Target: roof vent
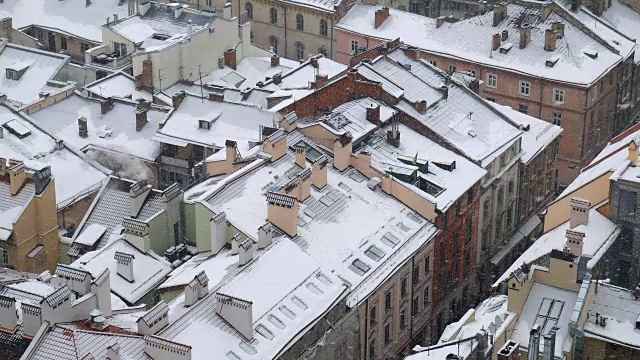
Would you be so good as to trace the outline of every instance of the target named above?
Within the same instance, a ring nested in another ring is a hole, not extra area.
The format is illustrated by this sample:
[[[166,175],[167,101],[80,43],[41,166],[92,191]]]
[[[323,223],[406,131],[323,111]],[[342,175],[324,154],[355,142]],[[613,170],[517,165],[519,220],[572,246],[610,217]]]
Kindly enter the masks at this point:
[[[588,49],[589,50],[584,50],[583,53],[589,57],[593,59],[597,59],[598,55],[598,52],[594,50],[590,50]]]
[[[507,42],[509,43],[505,43],[501,46],[500,47],[500,53],[505,54],[506,54],[510,51],[513,46],[513,43]]]
[[[557,62],[558,62],[560,58],[559,55],[555,55],[547,59],[545,63],[546,67],[554,67]]]

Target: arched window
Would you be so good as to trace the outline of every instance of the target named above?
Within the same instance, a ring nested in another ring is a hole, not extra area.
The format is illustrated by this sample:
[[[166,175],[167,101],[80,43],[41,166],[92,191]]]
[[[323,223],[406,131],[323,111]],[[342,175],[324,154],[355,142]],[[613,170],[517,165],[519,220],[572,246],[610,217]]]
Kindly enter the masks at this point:
[[[276,18],[278,17],[277,13],[277,9],[275,8],[271,8],[270,11],[270,22],[273,24],[277,24],[278,19]]]
[[[512,195],[514,193],[515,189],[514,179],[513,181],[513,179],[509,181],[508,187],[508,191],[509,195]]]
[[[247,14],[248,19],[252,19],[253,17],[253,8],[251,3],[247,2],[245,5],[245,9]]]
[[[277,54],[278,52],[278,38],[274,36],[270,36],[269,39],[270,46],[272,50],[273,53]]]
[[[318,53],[323,55],[324,57],[328,57],[328,52],[325,46],[324,45],[319,48]]]
[[[320,35],[325,36],[329,35],[328,34],[328,28],[327,21],[323,19],[321,19],[320,22]]]
[[[298,43],[294,46],[296,46],[296,58],[299,60],[303,60],[304,58],[304,46],[302,43]]]
[[[302,14],[297,14],[296,17],[296,29],[300,31],[303,31],[304,29],[304,18]]]

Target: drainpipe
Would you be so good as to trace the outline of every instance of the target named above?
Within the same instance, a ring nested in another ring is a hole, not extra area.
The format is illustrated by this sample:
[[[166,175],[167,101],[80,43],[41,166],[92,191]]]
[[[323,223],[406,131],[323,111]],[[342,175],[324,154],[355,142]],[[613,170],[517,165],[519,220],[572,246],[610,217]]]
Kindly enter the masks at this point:
[[[411,288],[409,301],[410,305],[411,312],[410,325],[410,342],[413,348],[413,342],[414,320],[415,314],[413,314],[414,288],[415,284],[413,280],[413,273],[415,265],[415,255],[414,255],[411,260]]]
[[[330,58],[333,59],[333,52],[334,34],[334,23],[333,14],[331,18],[330,17],[331,32],[330,51]]]
[[[363,343],[364,351],[363,351],[365,355],[363,358],[367,358],[368,353],[367,355],[368,347],[368,325],[369,317],[368,319],[369,312],[368,301],[368,297],[365,301],[365,306],[364,327],[364,341]]]
[[[582,164],[582,160],[584,156],[584,149],[585,143],[584,145],[585,136],[586,126],[588,122],[587,121],[588,114],[587,113],[587,107],[589,96],[589,88],[587,88],[587,90],[585,94],[585,109],[584,120],[586,120],[582,123],[584,124],[582,134],[582,143],[580,157],[580,167]]]
[[[543,99],[544,85],[544,81],[541,81],[540,95],[539,100],[540,104],[539,105],[539,111],[538,118],[541,119],[542,119],[541,112],[542,114]]]
[[[284,11],[284,57],[287,58],[288,58],[288,54],[287,52],[288,48],[287,39],[287,7],[286,5],[283,7]]]

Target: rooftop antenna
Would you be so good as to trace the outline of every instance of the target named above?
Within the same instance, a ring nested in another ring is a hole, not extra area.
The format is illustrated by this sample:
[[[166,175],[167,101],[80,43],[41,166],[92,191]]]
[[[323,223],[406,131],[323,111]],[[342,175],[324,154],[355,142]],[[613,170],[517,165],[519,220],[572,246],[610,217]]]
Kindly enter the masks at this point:
[[[199,64],[198,67],[199,80],[200,84],[201,94],[201,100],[203,104],[204,102],[203,85],[202,83],[201,64]]]

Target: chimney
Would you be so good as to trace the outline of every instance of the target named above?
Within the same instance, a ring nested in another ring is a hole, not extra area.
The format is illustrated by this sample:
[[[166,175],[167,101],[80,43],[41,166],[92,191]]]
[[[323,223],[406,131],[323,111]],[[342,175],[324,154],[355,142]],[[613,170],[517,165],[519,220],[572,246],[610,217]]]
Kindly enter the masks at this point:
[[[375,15],[375,24],[374,24],[376,29],[380,27],[389,16],[389,8],[385,6],[383,8],[376,10]]]
[[[187,33],[188,35],[192,35],[193,31],[193,28],[192,21],[190,18],[187,23]]]
[[[3,158],[0,157],[0,176],[3,176],[7,174],[7,159]]]
[[[328,170],[327,166],[328,162],[327,158],[323,154],[312,164],[312,168],[311,181],[313,186],[317,189],[323,189],[327,185],[328,177]]]
[[[570,222],[569,228],[572,229],[580,225],[588,225],[589,211],[591,205],[590,201],[579,198],[572,198],[570,202],[571,209]]]
[[[480,81],[477,79],[473,79],[469,84],[469,89],[473,91],[474,93],[479,94],[480,88]]]
[[[581,231],[576,231],[568,229],[566,231],[566,243],[569,250],[571,254],[580,257],[583,253],[583,249],[585,233]]]
[[[226,140],[225,143],[225,152],[226,150],[225,158],[227,161],[231,160],[229,161],[235,162],[239,157],[238,155],[237,144],[235,141],[231,140]]]
[[[273,84],[277,85],[281,83],[282,77],[282,72],[280,72],[273,75],[272,80]]]
[[[350,132],[346,132],[346,133],[340,136],[334,143],[334,161],[333,163],[334,167],[340,171],[347,169],[350,165],[351,158],[353,145],[352,142],[352,136]]]
[[[8,97],[6,93],[0,92],[0,104],[1,104],[5,103],[8,99]]]
[[[221,93],[209,92],[209,96],[208,97],[210,101],[220,102],[224,102],[224,93]]]
[[[234,49],[227,49],[224,53],[224,58],[225,66],[227,66],[235,70],[236,68],[236,50]]]
[[[231,2],[227,2],[224,4],[223,13],[223,18],[229,20],[232,18],[232,11],[231,6],[232,6]]]
[[[380,111],[380,105],[376,103],[371,103],[370,105],[366,107],[366,120],[373,124],[377,126],[381,126]]]
[[[121,358],[119,354],[119,343],[115,343],[107,347],[107,353],[106,358],[109,360],[120,360]]]
[[[10,177],[10,185],[12,197],[18,194],[23,186],[25,182],[27,177],[26,172],[26,166],[21,162],[14,162],[14,164],[9,166],[8,170]],[[8,161],[11,162],[11,160]]]
[[[112,110],[114,106],[113,98],[109,97],[101,101],[101,114],[105,114]]]
[[[446,17],[445,16],[441,16],[436,18],[436,28],[438,28],[442,26],[446,21]]]
[[[278,130],[268,136],[263,142],[263,149],[265,153],[271,155],[271,162],[276,161],[286,155],[287,151],[287,141],[285,133],[282,129],[278,129]],[[287,122],[287,120],[283,120],[283,122]],[[293,124],[295,125],[295,121]]]
[[[254,253],[255,249],[255,245],[253,239],[247,237],[239,246],[239,266],[243,266],[250,262],[253,258]]]
[[[86,0],[85,3],[85,7],[87,7],[91,5],[91,0]]]
[[[306,168],[298,173],[297,180],[298,183],[297,188],[297,198],[299,202],[303,202],[310,196],[312,180],[311,182],[311,172],[312,174],[311,168]]]
[[[178,109],[181,104],[184,100],[186,96],[186,92],[183,90],[177,93],[172,96],[172,105],[174,109]]]
[[[87,138],[88,136],[88,122],[86,117],[79,117],[78,120],[78,126],[79,136],[82,138]]]
[[[137,132],[141,131],[144,126],[148,123],[148,114],[147,116],[148,111],[145,109],[138,109],[135,114],[136,130]]]
[[[295,157],[295,161],[296,165],[297,165],[303,169],[306,167],[306,146],[304,145],[296,145],[295,150],[296,153]]]
[[[113,21],[116,22],[118,21],[118,14],[113,14]]]
[[[400,138],[399,123],[400,121],[399,116],[397,113],[393,115],[391,122],[391,129],[387,131],[387,142],[392,145],[396,147],[399,147]]]
[[[174,10],[174,16],[176,19],[180,17],[181,16],[183,11],[183,7],[182,5],[178,5]]]
[[[547,51],[554,51],[556,48],[556,35],[555,31],[551,29],[546,29],[545,32],[544,50]]]
[[[544,335],[544,340],[543,360],[555,360],[555,351],[556,335],[557,327],[553,327],[548,333]]]
[[[565,29],[564,23],[563,23],[559,21],[556,21],[552,23],[552,29],[555,31],[557,38],[561,38],[560,39],[564,37],[564,27]]]
[[[507,6],[505,3],[501,3],[493,6],[493,25],[494,27],[498,26],[500,22],[506,18],[507,14]]]
[[[530,331],[529,345],[528,348],[528,359],[538,359],[540,340],[540,325],[535,323]]]
[[[417,111],[421,114],[422,114],[426,113],[427,109],[427,104],[426,100],[419,100],[421,101],[417,101],[415,105]]]
[[[520,35],[519,48],[522,49],[526,48],[529,43],[531,39],[531,25],[528,23],[523,23],[520,27],[519,31]]]
[[[145,342],[144,351],[148,358],[159,360],[176,359],[186,360],[192,358],[191,352],[192,348],[191,346],[173,341],[166,340],[165,338],[161,338],[154,335],[145,335],[144,338]]]
[[[16,302],[15,298],[7,296],[0,295],[0,324],[2,324],[2,327],[11,331],[15,330],[18,324],[18,314],[16,306]]]
[[[232,237],[231,242],[231,254],[234,255],[238,255],[239,253],[239,245],[241,242],[241,234],[239,233],[237,233]]]
[[[628,150],[628,160],[632,161],[631,162],[631,165],[635,165],[637,162],[640,155],[640,149],[635,139],[630,142]]]
[[[148,180],[142,180],[135,183],[130,186],[129,195],[131,199],[130,206],[130,215],[133,219],[137,217],[144,204],[148,194],[151,190],[152,186],[148,184]]]
[[[198,298],[198,283],[196,277],[184,286],[184,294],[185,292],[184,305],[187,307],[194,305],[197,302]]]
[[[328,82],[328,75],[324,74],[316,74],[315,78],[315,82],[314,89],[318,89],[324,87]]]
[[[116,251],[114,257],[117,263],[117,274],[126,280],[130,283],[134,283],[134,270],[133,265],[134,255],[118,251]]]
[[[501,41],[505,41],[509,38],[508,37],[509,34],[507,30],[503,30],[501,33]]]
[[[137,332],[144,335],[155,334],[169,324],[169,308],[165,301],[160,301],[155,305],[143,314],[136,322],[138,326]]]
[[[492,50],[496,50],[500,47],[501,41],[501,35],[498,33],[496,33],[492,35]]]
[[[266,222],[266,223],[259,227],[258,230],[258,249],[263,249],[270,245],[272,243],[273,237],[273,230],[272,226],[270,222]]]
[[[226,212],[220,212],[219,214],[215,215],[210,219],[211,241],[211,253],[216,254],[224,247],[227,242],[227,235]]]
[[[266,195],[268,206],[268,218],[267,220],[288,235],[292,237],[295,237],[297,233],[298,211],[299,205],[296,197],[291,196],[270,191]]]
[[[203,269],[201,272],[197,274],[194,278],[197,282],[197,295],[198,299],[201,299],[208,295],[209,289],[208,285],[209,281],[208,277],[205,271]]]
[[[512,340],[508,340],[500,349],[497,354],[497,360],[513,360],[518,358],[519,343]]]
[[[1,125],[0,128],[0,139],[4,138],[4,129]]]
[[[273,54],[271,57],[271,66],[274,67],[279,66],[280,62],[280,58],[277,54]]]
[[[247,339],[253,339],[253,331],[252,302],[220,293],[215,294],[216,299],[215,308],[216,313]]]

